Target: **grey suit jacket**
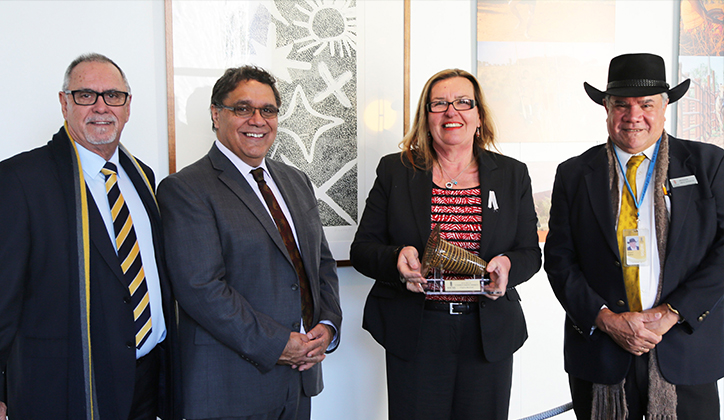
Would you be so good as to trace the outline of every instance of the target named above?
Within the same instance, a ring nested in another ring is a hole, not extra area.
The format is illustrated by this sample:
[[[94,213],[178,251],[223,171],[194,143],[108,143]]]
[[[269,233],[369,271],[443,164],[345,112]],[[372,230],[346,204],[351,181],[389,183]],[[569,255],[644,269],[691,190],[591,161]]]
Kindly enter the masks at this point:
[[[181,344],[183,393],[186,398],[184,416],[188,418],[235,417],[270,411],[284,403],[289,382],[298,379],[299,371],[276,364],[292,332],[300,329],[301,307],[297,275],[276,226],[260,200],[232,162],[214,146],[204,158],[164,180],[158,187],[158,199],[164,224],[169,273],[180,307],[179,331]],[[329,319],[340,332],[342,319],[335,262],[325,239],[311,182],[305,174],[280,162],[267,159],[267,166],[289,209],[296,229],[301,254],[310,283],[314,305],[314,323]],[[301,373],[305,395],[314,396],[323,389],[321,364]]]

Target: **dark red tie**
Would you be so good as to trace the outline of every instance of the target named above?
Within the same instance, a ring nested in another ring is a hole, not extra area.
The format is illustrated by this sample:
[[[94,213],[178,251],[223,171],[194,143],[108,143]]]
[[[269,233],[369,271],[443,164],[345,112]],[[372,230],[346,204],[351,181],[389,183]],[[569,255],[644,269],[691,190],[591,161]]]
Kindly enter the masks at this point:
[[[251,171],[252,174],[259,187],[263,197],[271,213],[290,256],[299,279],[301,296],[302,315],[305,331],[309,332],[312,328],[313,316],[313,306],[309,283],[300,254],[298,249],[290,226],[271,190],[264,179],[264,172],[263,168],[258,168]]]

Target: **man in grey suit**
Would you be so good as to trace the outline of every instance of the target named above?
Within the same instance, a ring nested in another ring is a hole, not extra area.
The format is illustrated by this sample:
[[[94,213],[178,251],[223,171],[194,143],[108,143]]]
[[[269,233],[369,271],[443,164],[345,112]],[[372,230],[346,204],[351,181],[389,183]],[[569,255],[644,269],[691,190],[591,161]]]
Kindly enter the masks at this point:
[[[320,361],[338,346],[342,318],[335,263],[325,239],[311,182],[305,174],[296,169],[264,157],[276,138],[280,100],[273,76],[259,67],[246,66],[227,70],[213,87],[210,110],[217,140],[205,157],[166,179],[159,185],[158,198],[164,225],[170,277],[180,306],[179,320],[185,419],[310,419],[311,398],[323,389]]]

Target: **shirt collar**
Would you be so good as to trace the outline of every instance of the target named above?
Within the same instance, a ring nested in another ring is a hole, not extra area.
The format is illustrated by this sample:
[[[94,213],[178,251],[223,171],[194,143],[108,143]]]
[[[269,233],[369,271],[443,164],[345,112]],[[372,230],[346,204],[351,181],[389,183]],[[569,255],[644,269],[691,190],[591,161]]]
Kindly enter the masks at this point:
[[[614,144],[615,151],[624,167],[625,167],[628,161],[634,154],[627,153]],[[650,147],[641,152],[634,155],[643,155],[650,161],[652,161],[655,150],[658,141],[653,143]]]
[[[215,144],[220,151],[229,159],[240,172],[243,176],[248,176],[252,170],[257,168],[250,165],[245,162],[224,145],[218,140],[215,140]],[[258,167],[263,168],[266,173],[269,174],[266,164],[265,158],[263,158],[261,163]]]
[[[83,170],[89,177],[95,177],[102,172],[101,171],[106,162],[101,156],[87,149],[80,144],[76,142],[78,152]],[[119,166],[119,158],[118,149],[117,147],[109,161],[115,164],[118,169]]]

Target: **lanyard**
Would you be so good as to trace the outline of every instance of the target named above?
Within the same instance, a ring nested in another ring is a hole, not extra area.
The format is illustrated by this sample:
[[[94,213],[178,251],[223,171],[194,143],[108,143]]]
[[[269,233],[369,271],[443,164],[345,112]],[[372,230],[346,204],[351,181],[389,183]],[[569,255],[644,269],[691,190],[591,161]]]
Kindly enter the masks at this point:
[[[635,197],[626,175],[626,171],[623,166],[617,153],[615,153],[618,162],[623,175],[625,185],[626,185],[630,194],[633,199],[635,206],[637,210],[637,219],[639,215],[639,209],[647,190],[654,169],[658,154],[661,138],[660,137],[656,144],[651,162],[649,165],[646,176],[642,192],[640,198]]]

